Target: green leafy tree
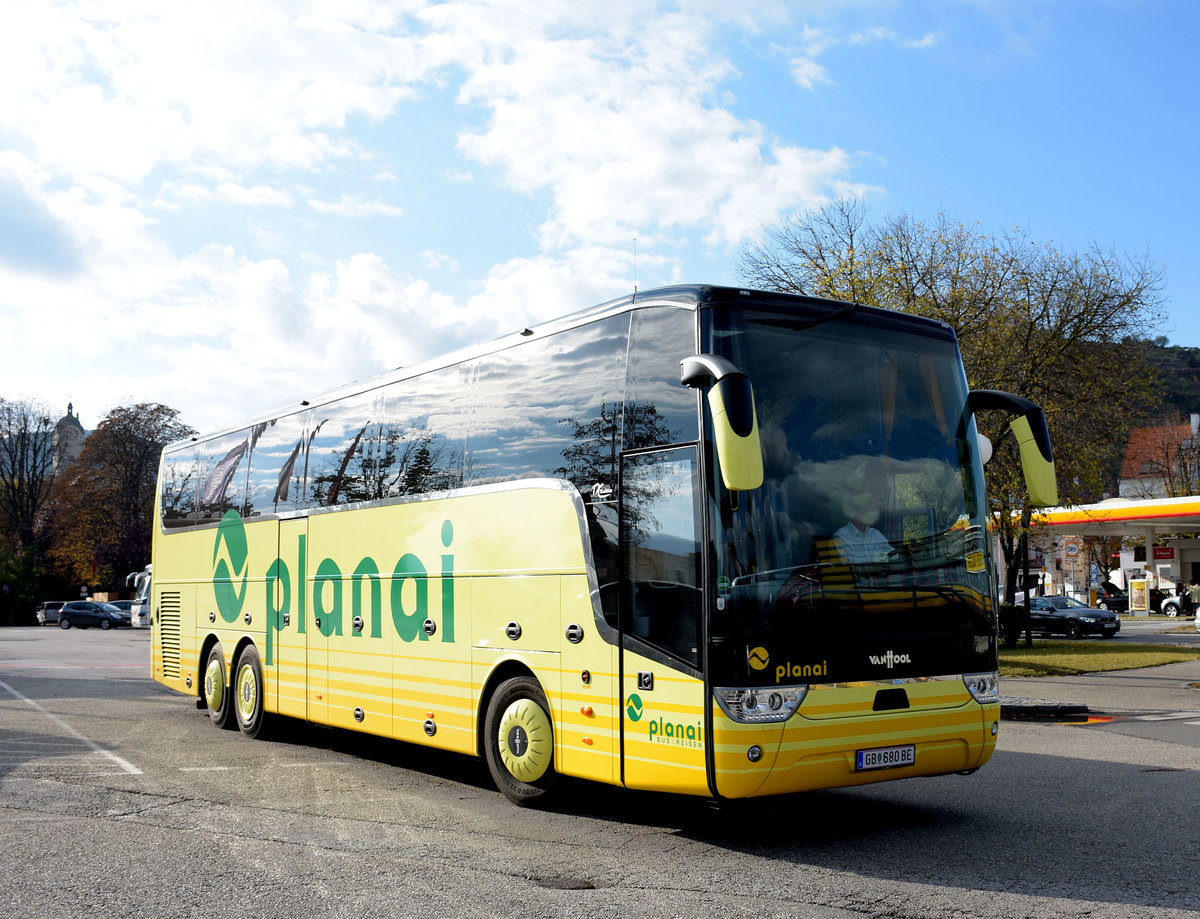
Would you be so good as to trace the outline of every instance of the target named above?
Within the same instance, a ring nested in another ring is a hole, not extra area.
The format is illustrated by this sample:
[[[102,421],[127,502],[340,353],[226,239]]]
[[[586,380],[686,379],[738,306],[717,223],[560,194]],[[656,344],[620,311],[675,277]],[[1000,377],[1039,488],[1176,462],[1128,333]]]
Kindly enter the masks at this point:
[[[164,405],[143,403],[111,410],[88,438],[78,462],[55,482],[52,503],[52,523],[56,533],[53,555],[66,572],[83,583],[110,588],[122,585],[125,573],[142,568],[150,559],[151,526],[159,461],[163,446],[194,434],[194,430],[178,420],[178,411]]]
[[[1061,502],[1082,503],[1114,493],[1120,458],[1129,427],[1154,409],[1157,382],[1146,360],[1147,339],[1161,324],[1162,271],[1148,259],[1122,256],[1095,246],[1084,253],[1063,253],[1051,244],[1037,244],[1024,229],[989,234],[940,214],[931,224],[903,215],[872,223],[862,202],[850,198],[785,220],[767,230],[763,240],[744,249],[740,262],[741,275],[751,286],[827,297],[902,310],[946,322],[957,331],[970,387],[1007,390],[1041,404],[1051,425]],[[988,470],[991,508],[1008,561],[1006,595],[1012,597],[1017,571],[1019,537],[1031,521],[1013,438],[1004,436],[1008,418],[982,415],[979,428],[995,442],[996,454]]]

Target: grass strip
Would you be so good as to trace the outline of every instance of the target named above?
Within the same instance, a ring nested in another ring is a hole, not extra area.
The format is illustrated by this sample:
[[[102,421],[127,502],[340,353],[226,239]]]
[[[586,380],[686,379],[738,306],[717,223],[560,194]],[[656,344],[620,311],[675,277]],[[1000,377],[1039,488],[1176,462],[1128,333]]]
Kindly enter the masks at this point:
[[[1151,667],[1200,658],[1200,650],[1159,644],[1115,644],[1101,640],[1091,641],[1044,641],[1035,639],[1032,648],[1027,648],[1023,643],[1013,648],[1000,645],[1000,677],[1034,677],[1067,675]]]

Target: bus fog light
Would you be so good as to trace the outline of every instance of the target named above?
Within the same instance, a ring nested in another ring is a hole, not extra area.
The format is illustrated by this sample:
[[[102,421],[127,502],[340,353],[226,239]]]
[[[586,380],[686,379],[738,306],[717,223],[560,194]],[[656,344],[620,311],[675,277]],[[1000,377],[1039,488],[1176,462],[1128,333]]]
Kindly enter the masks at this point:
[[[761,747],[756,745],[750,747],[747,752],[748,760],[752,763],[756,763],[760,761],[763,755]]]

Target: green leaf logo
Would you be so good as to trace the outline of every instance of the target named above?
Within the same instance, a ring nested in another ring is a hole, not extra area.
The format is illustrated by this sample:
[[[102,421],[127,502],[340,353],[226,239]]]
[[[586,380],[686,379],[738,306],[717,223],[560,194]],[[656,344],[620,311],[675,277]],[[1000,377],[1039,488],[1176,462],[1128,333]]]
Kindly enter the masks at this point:
[[[243,522],[238,511],[230,510],[225,513],[217,530],[213,559],[213,585],[217,608],[224,622],[233,623],[241,614],[247,591],[248,545]]]
[[[628,716],[631,721],[636,722],[640,720],[643,714],[643,703],[640,697],[636,694],[631,694],[628,698],[626,711]]]

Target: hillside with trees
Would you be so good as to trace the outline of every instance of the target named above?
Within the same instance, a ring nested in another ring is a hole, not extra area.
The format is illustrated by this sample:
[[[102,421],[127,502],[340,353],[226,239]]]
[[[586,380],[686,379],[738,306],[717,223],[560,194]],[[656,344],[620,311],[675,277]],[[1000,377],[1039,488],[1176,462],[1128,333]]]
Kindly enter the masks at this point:
[[[1167,345],[1164,339],[1159,338],[1148,350],[1148,361],[1157,373],[1161,387],[1164,421],[1171,421],[1177,417],[1185,418],[1194,413],[1200,414],[1200,348]]]

